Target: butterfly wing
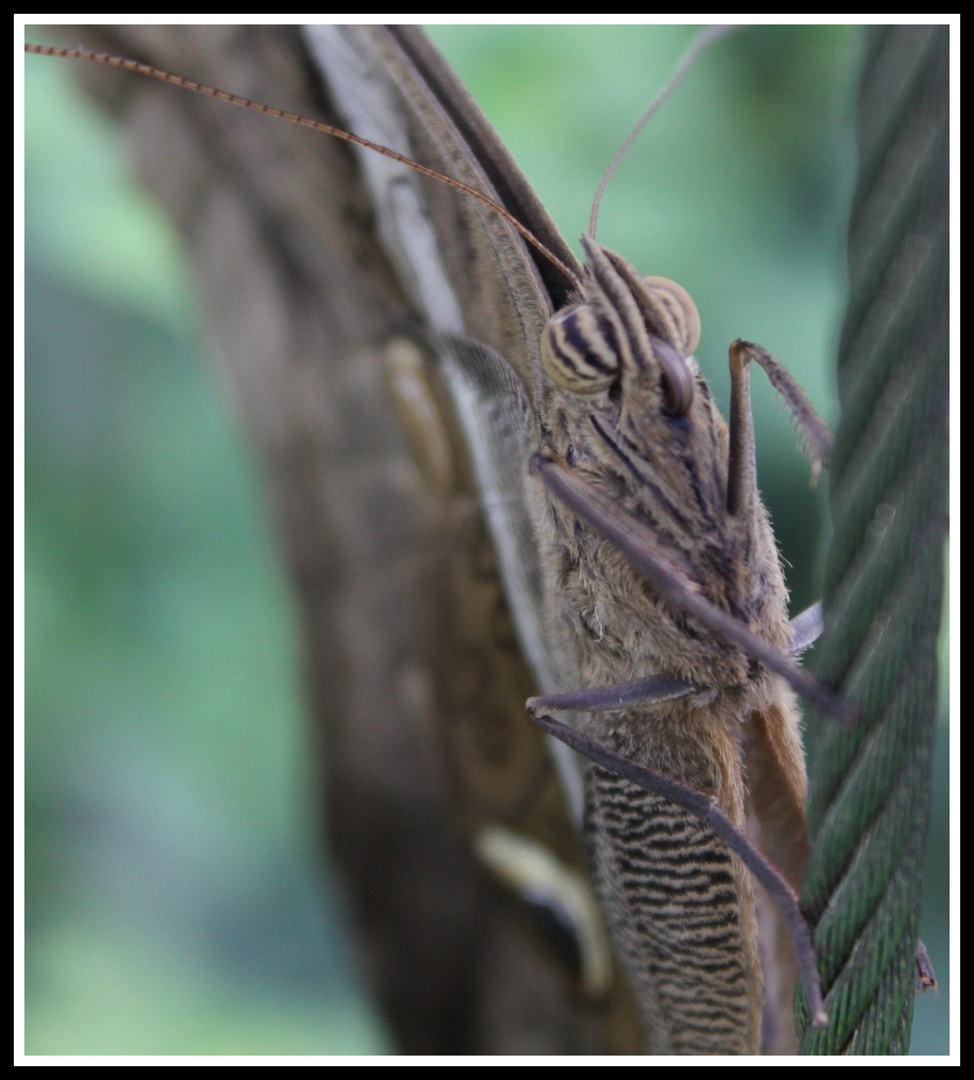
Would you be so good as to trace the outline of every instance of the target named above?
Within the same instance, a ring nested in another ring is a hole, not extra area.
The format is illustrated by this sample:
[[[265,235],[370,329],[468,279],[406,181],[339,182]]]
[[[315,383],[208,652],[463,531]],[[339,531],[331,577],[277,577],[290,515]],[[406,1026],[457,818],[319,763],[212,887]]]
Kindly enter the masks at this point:
[[[403,1048],[413,1051],[600,1051],[636,1048],[616,979],[593,988],[580,965],[570,974],[510,897],[498,891],[454,829],[457,805],[474,835],[490,820],[540,840],[580,879],[582,859],[542,741],[524,720],[523,701],[537,687],[515,644],[461,431],[442,408],[457,486],[445,496],[410,461],[387,384],[388,350],[412,327],[432,323],[444,337],[463,336],[486,343],[463,368],[481,403],[494,395],[495,430],[516,441],[514,450],[487,450],[497,461],[514,462],[534,437],[529,341],[550,308],[531,263],[503,269],[471,234],[478,222],[458,216],[456,193],[429,189],[425,211],[453,244],[446,277],[459,283],[461,323],[442,325],[418,302],[412,272],[374,231],[383,210],[362,184],[348,148],[140,80],[92,76],[127,123],[140,167],[187,237],[223,364],[265,461],[280,534],[303,614],[312,699],[331,776],[326,788],[332,844],[344,864],[368,935],[374,976]],[[296,32],[246,29],[140,30],[92,35],[91,43],[303,111],[337,120]],[[387,38],[375,30],[371,56],[386,55],[369,77],[400,89],[409,74],[393,73]],[[522,876],[533,852],[509,843],[488,863]],[[497,480],[496,497],[516,535],[520,496]],[[497,405],[501,385],[510,391],[505,404]]]

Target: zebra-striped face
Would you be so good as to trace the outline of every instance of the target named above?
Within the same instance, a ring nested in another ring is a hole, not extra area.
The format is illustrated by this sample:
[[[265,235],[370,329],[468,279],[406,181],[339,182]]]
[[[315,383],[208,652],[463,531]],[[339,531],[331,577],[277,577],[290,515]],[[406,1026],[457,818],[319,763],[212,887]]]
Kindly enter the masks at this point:
[[[691,357],[700,341],[700,321],[697,309],[689,294],[678,284],[663,277],[642,277],[621,257],[584,238],[589,263],[582,301],[558,312],[547,324],[541,340],[541,354],[545,369],[556,385],[577,395],[591,395],[608,389],[624,377],[643,376],[656,365],[664,374],[669,410],[682,416],[692,401],[692,377],[686,360]]]

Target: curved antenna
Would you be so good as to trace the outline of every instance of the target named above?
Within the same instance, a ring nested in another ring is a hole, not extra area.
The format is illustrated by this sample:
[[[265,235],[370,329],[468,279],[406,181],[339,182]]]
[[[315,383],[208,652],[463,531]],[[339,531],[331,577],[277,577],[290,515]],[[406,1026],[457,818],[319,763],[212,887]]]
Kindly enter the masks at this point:
[[[693,65],[699,54],[717,40],[737,27],[727,25],[721,25],[707,28],[696,35],[681,58],[669,79],[633,127],[603,175],[597,190],[590,215],[589,236],[595,240],[598,211],[603,193],[609,181],[633,142],[646,124],[662,105]]]
[[[84,60],[136,73],[278,119],[284,120],[374,151],[397,161],[421,174],[473,197],[497,213],[520,233],[522,237],[563,273],[580,290],[581,284],[576,274],[545,245],[538,239],[507,209],[472,186],[438,172],[378,143],[318,120],[253,101],[242,96],[208,86],[137,61],[103,52],[97,52],[81,48],[71,49],[25,43],[25,53],[59,58]]]

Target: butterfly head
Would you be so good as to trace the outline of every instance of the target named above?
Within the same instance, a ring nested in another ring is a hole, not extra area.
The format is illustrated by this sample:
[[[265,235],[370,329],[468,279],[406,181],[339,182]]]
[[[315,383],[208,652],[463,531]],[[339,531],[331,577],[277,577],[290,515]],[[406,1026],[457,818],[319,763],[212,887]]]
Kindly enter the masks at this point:
[[[557,385],[575,395],[592,395],[638,380],[657,380],[665,398],[665,407],[672,415],[685,415],[692,404],[696,366],[692,358],[700,339],[700,319],[695,305],[683,287],[663,277],[642,277],[628,262],[588,237],[582,239],[588,257],[581,301],[555,314],[544,329],[540,350],[546,371]]]

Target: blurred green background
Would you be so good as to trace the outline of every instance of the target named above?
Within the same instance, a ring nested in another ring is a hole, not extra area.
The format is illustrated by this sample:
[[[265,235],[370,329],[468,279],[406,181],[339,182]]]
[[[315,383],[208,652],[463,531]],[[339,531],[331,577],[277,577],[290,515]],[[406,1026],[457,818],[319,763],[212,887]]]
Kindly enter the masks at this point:
[[[258,465],[198,344],[201,334],[178,245],[150,203],[126,182],[124,162],[109,128],[72,89],[67,62],[26,57],[27,394],[26,417],[27,1052],[33,1054],[360,1054],[392,1050],[363,983],[339,878],[317,855],[294,614],[262,507]],[[854,28],[751,28],[712,49],[639,139],[605,195],[598,236],[643,270],[676,278],[692,293],[704,319],[700,363],[726,405],[727,344],[737,336],[760,342],[785,362],[828,416],[833,416],[831,366],[844,299],[844,226],[856,168],[851,118],[861,39]],[[682,27],[453,27],[432,31],[571,241],[584,231],[597,181],[632,123],[665,79],[693,32]],[[795,611],[815,599],[825,489],[812,493],[791,425],[759,375],[754,379],[761,481],[789,570]],[[912,1052],[947,1053],[947,740],[940,740],[923,933],[941,981],[941,994],[918,1000]]]

